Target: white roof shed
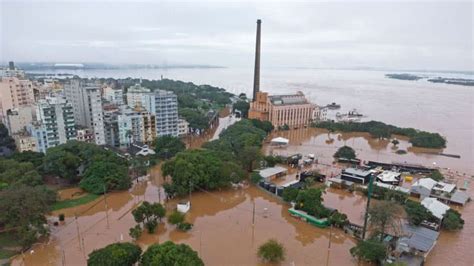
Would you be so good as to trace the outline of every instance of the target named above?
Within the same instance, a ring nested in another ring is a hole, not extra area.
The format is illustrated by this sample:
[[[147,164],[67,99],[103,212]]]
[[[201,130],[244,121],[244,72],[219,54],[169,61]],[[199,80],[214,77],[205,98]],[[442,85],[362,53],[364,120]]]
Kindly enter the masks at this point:
[[[449,206],[439,201],[436,198],[428,197],[421,201],[421,204],[430,211],[433,215],[439,219],[442,219],[444,215],[450,208]]]

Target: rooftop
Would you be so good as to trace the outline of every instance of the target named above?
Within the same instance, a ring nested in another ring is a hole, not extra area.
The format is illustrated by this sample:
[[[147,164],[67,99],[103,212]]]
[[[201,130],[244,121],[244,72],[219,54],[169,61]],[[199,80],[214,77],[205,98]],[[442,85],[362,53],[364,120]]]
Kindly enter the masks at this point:
[[[371,174],[371,172],[369,171],[359,169],[355,168],[345,168],[347,169],[343,170],[343,174],[345,173],[358,176],[367,176]]]
[[[399,181],[400,177],[401,174],[397,172],[389,171],[384,171],[376,177],[379,177],[377,178],[384,182],[394,182]]]
[[[454,190],[456,186],[455,184],[450,184],[443,182],[437,182],[432,189],[435,190],[443,192],[451,193]]]
[[[469,195],[465,192],[458,190],[457,189],[451,197],[450,201],[456,203],[464,205],[469,199]]]
[[[429,197],[427,197],[421,201],[421,204],[430,211],[433,215],[439,219],[442,219],[447,210],[451,209],[450,208],[449,206],[439,201],[435,198]]]
[[[424,227],[418,226],[412,226],[408,224],[403,224],[403,230],[404,234],[408,236],[408,240],[407,242],[410,248],[413,248],[425,252],[429,251],[434,245],[439,236],[439,232]]]
[[[429,190],[433,189],[433,188],[437,183],[436,181],[430,178],[423,178],[418,180],[411,186],[421,186],[427,188]]]
[[[274,105],[288,105],[305,104],[309,103],[308,101],[302,92],[298,92],[297,94],[285,95],[277,95],[269,96],[270,102]]]
[[[283,167],[277,166],[273,167],[267,168],[260,170],[259,169],[259,173],[263,178],[267,178],[275,175],[278,174],[287,172],[287,169]]]

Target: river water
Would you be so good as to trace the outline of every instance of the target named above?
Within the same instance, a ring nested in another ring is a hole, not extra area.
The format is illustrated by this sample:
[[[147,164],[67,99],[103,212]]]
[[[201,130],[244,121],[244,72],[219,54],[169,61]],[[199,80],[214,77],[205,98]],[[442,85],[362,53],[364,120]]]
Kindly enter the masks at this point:
[[[468,185],[471,196],[473,187],[471,180],[474,173],[474,88],[442,84],[434,84],[423,81],[402,81],[383,78],[386,72],[372,71],[290,69],[262,70],[262,90],[272,93],[291,93],[300,89],[314,102],[321,105],[336,102],[342,105],[341,113],[356,108],[370,119],[378,120],[397,125],[438,132],[447,138],[448,146],[443,152],[461,155],[460,159],[451,158],[428,154],[424,150],[411,148],[406,139],[400,138],[399,148],[409,150],[407,155],[396,155],[390,142],[375,140],[366,134],[330,134],[320,129],[301,129],[275,133],[270,137],[281,136],[290,138],[290,144],[285,150],[265,145],[264,152],[273,154],[314,153],[322,163],[330,164],[335,150],[344,144],[352,146],[363,160],[404,161],[432,166],[434,162],[445,172],[450,171],[460,186]],[[355,244],[354,240],[337,230],[321,230],[293,218],[286,213],[288,206],[257,188],[251,187],[240,190],[192,193],[192,209],[186,218],[196,226],[188,233],[177,232],[170,224],[162,224],[155,235],[144,234],[138,242],[144,248],[152,243],[170,240],[191,245],[198,252],[207,265],[261,265],[256,256],[257,247],[269,238],[275,238],[284,244],[287,250],[287,258],[283,265],[353,265],[358,264],[347,251]],[[158,201],[164,198],[164,192],[158,189],[163,181],[158,166],[151,170],[151,178],[135,185],[129,192],[110,193],[106,204],[103,198],[82,206],[60,211],[66,215],[66,224],[54,227],[48,240],[33,247],[33,252],[16,258],[12,264],[43,265],[84,265],[88,252],[116,241],[130,241],[127,230],[135,224],[130,212],[142,201]],[[229,69],[171,70],[133,70],[87,71],[75,73],[82,76],[111,77],[137,77],[158,79],[162,75],[167,78],[210,84],[223,87],[234,93],[245,92],[249,95],[253,75],[249,70]],[[466,222],[464,229],[454,233],[442,232],[439,242],[428,258],[427,265],[474,265],[474,256],[470,250],[474,243],[471,236],[474,232],[474,206],[471,202],[461,211]],[[325,203],[348,213],[350,220],[361,221],[366,199],[358,194],[331,189],[324,196]],[[199,147],[205,141],[214,137],[216,129],[201,137],[188,138],[189,147]],[[64,198],[73,197],[75,190],[64,191]],[[169,210],[175,208],[176,201],[166,203]],[[254,227],[252,221],[254,202],[256,211]],[[221,118],[221,124],[230,120]],[[332,247],[328,253],[330,238]]]

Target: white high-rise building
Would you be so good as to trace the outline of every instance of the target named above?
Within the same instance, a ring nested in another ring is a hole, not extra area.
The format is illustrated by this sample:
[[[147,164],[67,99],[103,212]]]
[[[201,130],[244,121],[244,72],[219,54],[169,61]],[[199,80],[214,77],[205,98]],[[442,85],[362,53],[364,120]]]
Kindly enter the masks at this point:
[[[178,136],[178,109],[177,96],[173,92],[169,91],[160,90],[156,90],[152,93],[148,93],[143,96],[143,107],[151,113],[155,115],[156,125],[156,133],[158,137],[168,135],[174,136]]]
[[[63,144],[70,140],[76,140],[76,129],[72,105],[65,100],[61,98],[47,97],[47,98],[38,102],[36,113],[36,121],[29,126],[29,130],[32,137],[36,138],[36,146],[39,152],[45,153],[48,148]]]
[[[99,145],[106,145],[105,137],[104,122],[103,116],[102,101],[100,87],[93,84],[87,84],[79,79],[74,79],[70,81],[70,83],[65,85],[64,91],[67,100],[71,102],[73,107],[75,120],[78,125],[91,129],[94,135],[94,142]]]

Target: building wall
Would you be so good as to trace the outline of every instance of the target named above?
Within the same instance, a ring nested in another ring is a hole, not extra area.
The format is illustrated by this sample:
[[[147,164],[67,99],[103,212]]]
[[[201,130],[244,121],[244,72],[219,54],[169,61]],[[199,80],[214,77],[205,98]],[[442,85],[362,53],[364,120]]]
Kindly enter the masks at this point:
[[[178,108],[177,97],[174,93],[167,91],[158,90],[154,92],[154,110],[151,111],[151,113],[155,114],[156,124],[156,130],[157,136],[166,136],[164,135],[178,136]]]
[[[24,106],[17,109],[10,109],[7,113],[7,126],[10,133],[11,134],[15,134],[25,130],[27,125],[33,121],[33,108],[30,106]]]
[[[28,135],[14,134],[13,137],[14,138],[17,149],[20,152],[28,151],[32,151],[36,152],[37,150],[36,143],[36,139],[33,137]]]
[[[188,134],[189,130],[189,124],[185,119],[179,118],[178,123],[178,136],[184,136]]]
[[[274,127],[284,126],[285,124],[291,127],[297,127],[309,124],[314,119],[315,115],[316,105],[309,103],[309,102],[301,104],[281,104],[283,105],[273,104],[267,92],[257,92],[256,100],[250,104],[249,117],[251,119],[258,119],[264,121],[270,121]],[[294,98],[300,98],[305,96],[301,94],[303,93],[294,94]],[[290,98],[293,96],[288,95],[284,97]]]
[[[0,114],[2,121],[6,123],[7,110],[24,106],[29,106],[34,104],[34,84],[30,80],[20,79],[16,77],[10,77],[6,78],[2,78],[0,82]]]
[[[143,96],[149,94],[150,90],[148,88],[142,87],[138,84],[135,85],[130,87],[129,86],[126,96],[127,101],[127,105],[132,108],[134,108],[137,106],[145,106],[142,101],[143,101]],[[150,111],[149,109],[146,110]]]
[[[101,93],[99,87],[93,84],[86,84],[82,81],[78,79],[72,79],[65,87],[65,92],[66,98],[72,105],[76,124],[82,127],[86,127],[92,130],[94,135],[94,142],[99,145],[106,145],[105,136]]]
[[[65,143],[70,140],[75,140],[77,135],[72,105],[63,99],[57,98],[48,98],[45,100],[39,100],[37,108],[37,121],[42,129],[40,129],[46,133],[46,142],[44,146],[45,151],[49,148]]]

